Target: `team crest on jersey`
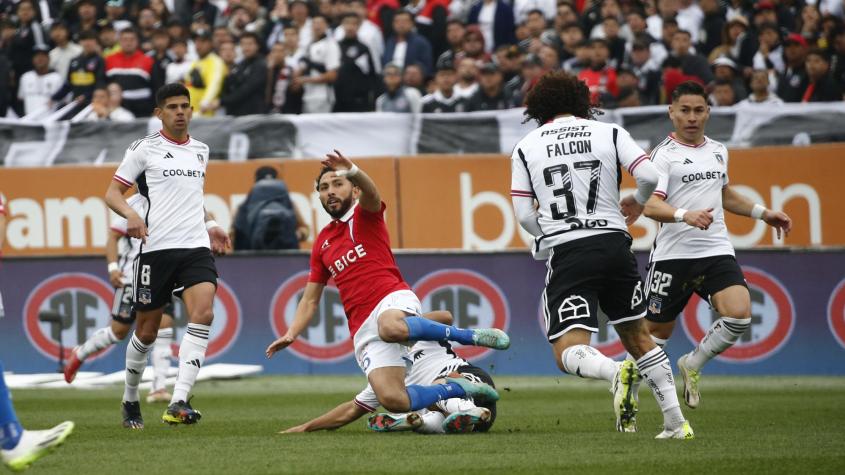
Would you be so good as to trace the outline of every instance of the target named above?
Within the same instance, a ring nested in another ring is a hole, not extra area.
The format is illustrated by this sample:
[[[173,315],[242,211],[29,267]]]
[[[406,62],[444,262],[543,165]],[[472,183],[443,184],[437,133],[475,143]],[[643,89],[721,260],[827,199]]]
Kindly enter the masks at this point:
[[[197,156],[199,162],[202,166],[204,164],[205,160],[202,154],[198,153]]]
[[[724,164],[724,157],[719,153],[714,153],[715,157],[720,164]]]
[[[653,314],[660,314],[662,306],[662,299],[656,296],[652,296],[649,302],[648,311]]]
[[[138,302],[145,305],[151,303],[151,292],[149,288],[144,288],[142,287],[138,289]]]
[[[330,244],[328,239],[326,240],[325,240],[321,247],[321,250],[323,250],[329,247]]]

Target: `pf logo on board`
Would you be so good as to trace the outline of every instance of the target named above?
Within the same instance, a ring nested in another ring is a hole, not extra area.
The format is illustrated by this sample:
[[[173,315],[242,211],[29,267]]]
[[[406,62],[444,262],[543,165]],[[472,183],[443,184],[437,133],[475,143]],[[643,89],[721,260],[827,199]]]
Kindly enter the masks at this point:
[[[845,279],[843,279],[836,287],[831,296],[828,303],[828,323],[834,337],[839,344],[845,348]]]
[[[496,328],[507,331],[510,319],[507,301],[497,285],[482,275],[465,269],[448,269],[431,273],[421,278],[413,287],[422,305],[423,312],[438,310],[446,310],[451,312],[454,320],[453,325],[463,328]],[[493,350],[488,348],[473,346],[465,346],[454,344],[455,352],[464,359],[480,359]]]
[[[338,289],[332,283],[324,288],[318,308],[307,328],[288,348],[297,356],[308,361],[321,362],[333,362],[343,360],[353,354],[353,342],[350,336],[346,317]],[[271,302],[270,311],[270,324],[277,338],[286,334],[294,319],[296,309],[308,280],[309,272],[303,271],[287,279],[277,290]]]
[[[83,343],[96,329],[109,325],[111,320],[111,310],[114,293],[113,288],[104,281],[90,274],[80,273],[63,273],[52,277],[42,282],[31,291],[25,302],[23,316],[26,335],[35,348],[44,356],[51,359],[57,358],[59,354],[59,340],[61,339],[64,360],[68,360],[74,347]],[[58,323],[40,322],[39,315],[43,312],[54,312],[62,317]],[[88,360],[95,360],[110,353],[115,346],[110,347],[92,356]]]
[[[748,331],[730,348],[716,358],[723,361],[738,363],[754,362],[772,356],[790,339],[795,323],[795,311],[791,297],[783,285],[774,277],[758,269],[743,266],[742,270],[747,281],[751,298],[751,325]],[[683,313],[683,326],[688,337],[695,345],[699,342],[713,323],[719,316],[715,311],[710,309],[709,304],[694,294]]]

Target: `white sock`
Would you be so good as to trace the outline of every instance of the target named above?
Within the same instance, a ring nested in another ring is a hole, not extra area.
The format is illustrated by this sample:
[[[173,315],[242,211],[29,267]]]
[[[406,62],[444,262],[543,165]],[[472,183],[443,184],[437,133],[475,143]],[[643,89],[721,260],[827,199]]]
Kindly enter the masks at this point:
[[[660,349],[663,349],[668,342],[668,339],[662,339],[655,336],[651,334],[651,338]],[[640,384],[641,383],[637,382],[632,384],[632,390],[634,398],[638,403],[638,393]],[[628,353],[626,356],[626,360],[632,361],[636,363],[637,360],[635,359]]]
[[[435,405],[444,412],[448,414],[459,412],[465,412],[474,408],[477,407],[473,401],[469,399],[457,398],[450,398],[444,401],[438,401]]]
[[[617,370],[618,366],[617,362],[607,357],[593,347],[586,345],[575,345],[568,348],[563,351],[561,357],[563,365],[567,373],[584,378],[600,379],[612,382]]]
[[[206,352],[208,345],[208,338],[211,327],[207,325],[189,323],[181,344],[179,352],[179,364],[177,378],[174,388],[171,404],[180,401],[187,401],[192,388],[196,381],[198,373],[204,362]]]
[[[82,344],[76,351],[77,356],[80,360],[84,361],[92,354],[120,341],[109,326],[96,330],[93,335]]]
[[[674,429],[681,426],[685,420],[680,408],[670,362],[668,357],[660,347],[655,347],[636,362],[640,374],[653,392],[656,400],[663,413],[664,419],[664,428],[669,429]]]
[[[417,433],[428,434],[441,434],[446,433],[442,426],[442,425],[445,420],[445,416],[441,412],[435,411],[429,411],[421,415],[423,423],[416,431]]]
[[[154,374],[152,385],[152,392],[165,389],[166,384],[167,374],[170,367],[171,348],[171,344],[173,340],[174,332],[173,328],[167,328],[158,330],[157,338],[153,347],[151,357]]]
[[[686,360],[687,367],[696,371],[700,370],[706,362],[712,359],[732,346],[745,332],[749,327],[751,323],[750,319],[742,319],[727,317],[723,316],[712,325],[695,350],[689,354]]]
[[[134,332],[127,347],[126,355],[125,388],[123,401],[131,402],[135,402],[139,400],[138,387],[146,367],[147,359],[147,353],[152,345],[146,345],[139,340]]]

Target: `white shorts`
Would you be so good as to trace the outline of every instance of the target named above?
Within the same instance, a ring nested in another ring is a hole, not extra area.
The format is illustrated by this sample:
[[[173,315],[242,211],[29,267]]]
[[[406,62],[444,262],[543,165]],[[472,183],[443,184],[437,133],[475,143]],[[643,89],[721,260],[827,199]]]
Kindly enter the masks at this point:
[[[410,343],[406,345],[398,343],[389,343],[381,340],[378,329],[378,317],[387,310],[396,309],[412,315],[422,315],[421,303],[415,294],[409,290],[401,290],[390,293],[379,302],[358,330],[353,339],[355,356],[360,368],[368,375],[374,369],[384,367],[410,367],[410,361],[408,357]]]

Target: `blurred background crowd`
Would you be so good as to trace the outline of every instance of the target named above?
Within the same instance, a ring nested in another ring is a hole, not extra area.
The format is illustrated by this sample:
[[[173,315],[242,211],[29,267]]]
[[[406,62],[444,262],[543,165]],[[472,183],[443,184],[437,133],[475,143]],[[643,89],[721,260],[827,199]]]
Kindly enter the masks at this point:
[[[691,79],[707,86],[714,106],[842,101],[845,82],[845,0],[512,0],[36,0],[0,0],[0,116],[37,119],[49,116],[78,121],[123,121],[151,115],[154,91],[163,84],[178,81],[189,86],[196,116],[274,113],[366,112],[457,112],[520,107],[527,91],[545,71],[564,69],[588,84],[596,104],[609,108],[664,104],[676,85]]]

